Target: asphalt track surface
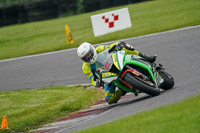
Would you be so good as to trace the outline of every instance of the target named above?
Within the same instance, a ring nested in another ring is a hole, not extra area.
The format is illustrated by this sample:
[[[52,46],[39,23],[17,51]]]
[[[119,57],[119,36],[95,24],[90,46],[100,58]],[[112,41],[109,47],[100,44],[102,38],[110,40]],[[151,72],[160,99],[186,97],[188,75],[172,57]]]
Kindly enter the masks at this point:
[[[161,106],[171,104],[196,95],[200,93],[200,26],[196,26],[188,28],[156,34],[133,38],[127,39],[125,41],[131,44],[138,50],[146,54],[151,55],[157,54],[157,63],[161,63],[166,69],[175,79],[175,85],[173,89],[167,91],[163,91],[159,96],[153,97],[143,94],[121,102],[121,101],[112,108],[94,116],[77,123],[76,122],[70,126],[58,131],[60,133],[71,132],[84,129],[109,122],[115,120],[134,114]],[[76,49],[75,49],[39,55],[8,60],[0,61],[0,91],[6,91],[20,89],[29,89],[62,85],[84,84],[90,82],[85,77],[81,70],[82,62],[76,55]]]

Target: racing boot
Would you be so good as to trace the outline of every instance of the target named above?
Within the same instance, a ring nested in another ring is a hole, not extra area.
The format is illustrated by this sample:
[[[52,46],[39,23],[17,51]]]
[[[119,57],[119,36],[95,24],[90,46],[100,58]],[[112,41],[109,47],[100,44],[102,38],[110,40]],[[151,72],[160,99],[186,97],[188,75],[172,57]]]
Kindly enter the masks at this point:
[[[121,90],[119,89],[118,89],[114,92],[116,93],[111,94],[111,92],[110,94],[108,90],[105,95],[106,96],[105,99],[108,104],[110,104],[117,103],[123,94]]]
[[[151,63],[155,62],[157,56],[156,55],[152,56],[148,56],[143,54],[144,53],[139,52],[139,56],[140,56],[145,59],[149,62]]]

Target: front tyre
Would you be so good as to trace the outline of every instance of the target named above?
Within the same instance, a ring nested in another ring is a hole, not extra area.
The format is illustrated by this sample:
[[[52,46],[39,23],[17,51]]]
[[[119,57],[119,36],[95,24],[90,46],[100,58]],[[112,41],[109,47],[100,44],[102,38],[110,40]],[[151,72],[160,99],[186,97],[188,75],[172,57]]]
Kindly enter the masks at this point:
[[[124,80],[128,82],[130,84],[135,88],[139,90],[152,96],[156,96],[160,94],[160,89],[158,88],[156,88],[152,86],[146,84],[142,82],[137,79],[132,75],[129,73],[128,73],[124,76]]]
[[[165,81],[161,84],[160,88],[165,89],[163,90],[168,90],[172,88],[173,88],[174,84],[174,79],[171,75],[164,71],[160,71],[162,72],[159,72],[161,76],[164,80]]]

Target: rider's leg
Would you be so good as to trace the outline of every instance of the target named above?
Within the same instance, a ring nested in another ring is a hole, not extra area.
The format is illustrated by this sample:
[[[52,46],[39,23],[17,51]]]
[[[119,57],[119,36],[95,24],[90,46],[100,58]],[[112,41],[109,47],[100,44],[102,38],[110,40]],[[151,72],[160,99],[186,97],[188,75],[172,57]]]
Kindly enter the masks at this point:
[[[118,88],[115,92],[116,87],[114,83],[107,84],[106,82],[105,87],[105,98],[106,102],[108,102],[110,104],[118,102],[118,101],[123,94],[121,90],[119,89]]]
[[[139,56],[140,56],[145,59],[151,63],[155,62],[156,58],[156,55],[152,56],[148,56],[143,54],[144,53],[139,52]]]

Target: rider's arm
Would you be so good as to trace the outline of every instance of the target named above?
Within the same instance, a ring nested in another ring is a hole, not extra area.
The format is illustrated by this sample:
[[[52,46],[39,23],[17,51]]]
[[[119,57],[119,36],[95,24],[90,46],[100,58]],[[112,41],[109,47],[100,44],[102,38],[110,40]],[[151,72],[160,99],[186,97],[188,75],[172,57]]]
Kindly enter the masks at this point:
[[[103,52],[106,48],[107,50],[107,46],[105,45],[101,45],[97,47],[96,48],[97,53]]]
[[[124,47],[123,50],[125,50],[127,54],[130,54],[139,55],[139,51],[138,51],[134,49],[128,49]]]
[[[93,86],[96,86],[96,81],[94,81],[94,76],[91,69],[90,64],[89,64],[85,62],[84,61],[82,68],[83,72],[90,81],[92,82]]]
[[[95,66],[92,66],[92,65],[85,62],[84,61],[82,68],[83,72],[90,81],[92,82],[93,86],[94,86],[98,85],[95,83],[97,82],[96,79],[97,78],[99,77],[95,77],[94,72],[95,71],[97,70],[93,70],[96,68],[91,68]],[[102,45],[98,46],[96,49],[97,53],[99,53],[105,50],[106,48],[106,46]]]
[[[110,50],[113,46],[118,45],[120,45],[122,48],[122,50],[126,51],[127,54],[130,54],[139,55],[139,52],[138,51],[134,49],[134,47],[125,42],[121,41],[117,41],[119,42],[116,42],[108,46],[107,46]],[[125,43],[123,45],[119,44],[121,43]]]

